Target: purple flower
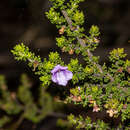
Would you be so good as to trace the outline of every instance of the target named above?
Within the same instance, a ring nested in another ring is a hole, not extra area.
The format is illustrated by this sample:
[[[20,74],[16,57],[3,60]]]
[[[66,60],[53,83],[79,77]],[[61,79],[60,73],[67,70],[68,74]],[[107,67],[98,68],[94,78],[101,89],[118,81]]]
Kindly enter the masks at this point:
[[[65,67],[58,65],[57,66],[56,65],[52,71],[51,70],[52,76],[52,81],[58,84],[59,85],[66,86],[69,80],[71,80],[73,75],[71,71],[68,70],[68,67]]]

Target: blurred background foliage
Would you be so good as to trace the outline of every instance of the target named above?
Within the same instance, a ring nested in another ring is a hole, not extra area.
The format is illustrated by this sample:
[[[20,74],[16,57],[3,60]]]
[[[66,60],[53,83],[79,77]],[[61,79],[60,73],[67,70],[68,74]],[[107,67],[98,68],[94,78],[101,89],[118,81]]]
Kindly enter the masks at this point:
[[[53,108],[52,98],[45,90],[45,88],[41,87],[43,86],[37,87],[37,95],[34,94],[31,89],[32,89],[33,85],[29,78],[26,74],[22,74],[20,80],[20,84],[17,89],[16,91],[12,91],[11,92],[10,87],[7,86],[4,76],[0,75],[0,128],[6,129],[9,130],[15,130],[19,128],[22,123],[25,119],[29,120],[34,124],[38,123],[42,120],[47,116],[51,114],[52,114]]]

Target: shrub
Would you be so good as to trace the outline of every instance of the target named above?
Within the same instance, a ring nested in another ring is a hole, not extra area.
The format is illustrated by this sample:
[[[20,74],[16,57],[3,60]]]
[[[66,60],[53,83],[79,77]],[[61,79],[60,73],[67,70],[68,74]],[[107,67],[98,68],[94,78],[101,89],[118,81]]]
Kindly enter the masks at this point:
[[[94,129],[98,130],[113,129],[118,129],[120,128],[125,129],[129,129],[129,124],[125,123],[130,117],[130,88],[129,90],[130,82],[130,61],[126,59],[126,55],[123,48],[115,49],[109,53],[109,64],[104,63],[103,65],[99,65],[99,57],[93,55],[93,52],[96,48],[100,42],[99,37],[100,33],[98,27],[94,25],[90,28],[89,34],[86,34],[85,30],[83,26],[84,22],[84,16],[83,12],[79,10],[79,3],[85,0],[71,0],[67,1],[63,0],[49,0],[52,2],[52,6],[48,12],[46,12],[46,15],[52,24],[56,24],[56,26],[59,31],[59,35],[56,39],[57,46],[61,48],[62,52],[66,52],[70,55],[76,54],[77,58],[73,59],[67,64],[63,62],[58,52],[50,52],[48,59],[41,59],[40,56],[35,56],[35,54],[30,51],[29,48],[22,43],[15,46],[13,50],[11,51],[14,55],[16,60],[20,60],[27,61],[29,66],[38,75],[43,87],[51,88],[53,82],[62,88],[64,87],[62,94],[58,97],[60,101],[69,104],[73,104],[80,107],[83,112],[77,113],[78,112],[68,115],[68,121],[63,125],[64,120],[59,120],[57,123],[63,127],[69,126],[68,127],[72,126],[78,129]],[[104,112],[104,118],[96,117],[99,119],[94,120],[86,114],[89,109],[94,113],[98,113],[100,114]],[[66,68],[67,71],[72,72],[73,75],[71,80],[68,74],[64,73],[63,68]],[[112,125],[113,119],[118,119],[120,120],[117,126]],[[80,64],[78,56],[80,55],[85,64]],[[61,68],[54,71],[54,73],[51,73],[58,64]],[[106,122],[106,116],[109,119]],[[62,82],[67,82],[68,84]],[[55,79],[52,77],[55,76]]]

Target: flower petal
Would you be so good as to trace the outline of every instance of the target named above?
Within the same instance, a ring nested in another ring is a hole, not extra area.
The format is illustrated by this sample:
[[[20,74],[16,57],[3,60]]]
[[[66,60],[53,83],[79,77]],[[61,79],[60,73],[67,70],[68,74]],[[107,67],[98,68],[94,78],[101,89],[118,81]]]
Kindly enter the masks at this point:
[[[58,83],[60,85],[66,86],[67,85],[67,81],[65,76],[64,71],[60,71],[56,73],[57,84]]]
[[[55,72],[52,76],[52,81],[56,83],[57,83],[57,80]]]
[[[69,67],[65,67],[58,65],[56,66],[55,66],[53,70],[51,72],[52,74],[57,72],[59,70],[67,70],[68,68]]]
[[[73,76],[73,73],[70,71],[66,70],[64,71],[66,79],[67,80],[71,80]]]

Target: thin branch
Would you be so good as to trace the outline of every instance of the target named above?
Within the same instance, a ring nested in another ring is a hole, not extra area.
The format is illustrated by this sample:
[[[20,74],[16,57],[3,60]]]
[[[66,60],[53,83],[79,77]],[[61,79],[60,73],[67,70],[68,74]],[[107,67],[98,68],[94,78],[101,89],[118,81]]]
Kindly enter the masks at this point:
[[[72,21],[69,17],[66,11],[64,10],[61,11],[67,22],[71,30],[73,31]],[[96,62],[92,61],[93,54],[91,53],[89,49],[87,49],[88,56],[95,66],[96,65],[99,69],[101,74],[102,72],[103,74],[103,71],[101,65],[97,64]],[[86,45],[81,38],[77,37],[76,37],[81,46],[86,47]],[[107,72],[107,77],[108,75],[112,83],[114,80],[114,78],[108,73]]]
[[[66,11],[64,10],[61,11],[67,22],[72,32],[73,30],[74,32],[73,28],[72,21],[69,17]],[[87,49],[88,57],[89,57],[91,62],[93,62],[93,64],[97,66],[101,74],[102,72],[103,74],[102,66],[98,64],[92,60],[93,54],[91,53],[89,49]],[[77,36],[78,37],[76,37],[81,46],[86,47],[86,45],[83,41],[82,39]],[[120,84],[119,83],[117,87],[119,87],[117,88],[124,90],[122,91],[127,92],[128,89],[126,88],[120,87]],[[107,76],[110,78],[111,82],[114,82],[114,78],[109,74],[111,73],[107,73]],[[75,28],[78,29],[78,28],[79,27]]]
[[[61,11],[67,21],[68,24],[71,30],[73,30],[72,21],[68,16],[66,11],[64,10]]]
[[[52,116],[58,118],[66,118],[68,116],[62,113],[52,112],[49,114],[48,115],[48,116]]]

